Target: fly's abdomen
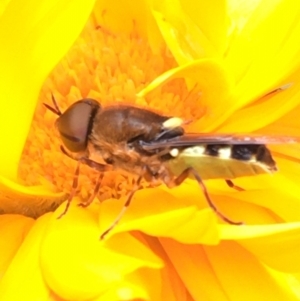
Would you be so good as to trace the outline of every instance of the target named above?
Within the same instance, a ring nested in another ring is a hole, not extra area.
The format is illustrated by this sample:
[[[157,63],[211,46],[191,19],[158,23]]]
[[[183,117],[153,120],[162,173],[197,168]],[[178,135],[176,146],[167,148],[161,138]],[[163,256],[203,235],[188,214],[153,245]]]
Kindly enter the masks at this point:
[[[224,145],[202,145],[187,147],[180,149],[175,148],[170,151],[170,156],[167,163],[172,173],[177,176],[184,170],[189,167],[195,168],[200,175],[202,179],[214,179],[218,178],[231,179],[246,176],[252,176],[265,173],[270,173],[277,170],[275,161],[274,161],[270,152],[265,145]]]

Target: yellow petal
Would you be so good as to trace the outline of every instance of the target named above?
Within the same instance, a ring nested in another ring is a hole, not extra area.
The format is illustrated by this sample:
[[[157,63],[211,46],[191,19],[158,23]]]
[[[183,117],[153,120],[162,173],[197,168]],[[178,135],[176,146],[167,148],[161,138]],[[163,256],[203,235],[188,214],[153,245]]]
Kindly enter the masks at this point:
[[[113,229],[111,234],[132,230],[139,230],[153,236],[170,237],[179,241],[189,243],[199,243],[216,244],[218,241],[218,234],[216,226],[216,215],[209,209],[201,210],[194,205],[189,205],[186,198],[177,198],[166,192],[160,189],[144,189],[137,192],[128,210],[124,215],[118,225]],[[103,232],[109,227],[121,211],[124,204],[124,200],[107,200],[101,204],[100,223],[100,227]],[[194,194],[193,199],[199,198],[200,188],[196,195]]]
[[[264,0],[259,2],[252,14],[249,17],[242,28],[237,34],[233,36],[228,48],[224,61],[226,69],[234,75],[237,83],[235,93],[236,99],[244,99],[253,100],[270,90],[292,72],[295,67],[299,66],[299,46],[300,24],[299,20],[300,10],[300,2],[291,0],[283,1],[279,0],[273,1]]]
[[[53,215],[46,232],[41,247],[41,266],[43,271],[43,275],[47,283],[56,294],[66,299],[86,300],[94,298],[108,290],[111,286],[118,283],[123,277],[139,268],[144,267],[151,269],[158,269],[162,264],[159,258],[138,241],[127,233],[123,233],[109,240],[100,242],[99,238],[101,233],[97,227],[96,218],[97,206],[93,213],[91,208],[87,209],[81,208],[73,204],[65,216],[58,220],[58,213]],[[60,213],[65,205],[58,209]]]
[[[185,285],[194,300],[213,300],[228,301],[226,294],[223,290],[208,260],[202,245],[186,245],[178,243],[173,240],[165,238],[161,238],[160,241],[167,254]]]
[[[140,294],[142,289],[143,291],[141,297],[143,297],[145,301],[146,300],[163,300],[161,294],[163,287],[162,289],[163,284],[160,277],[160,271],[158,270],[139,269],[139,270],[134,273],[131,274],[126,276],[125,279],[130,283],[135,285],[135,286],[140,288]],[[131,296],[127,294],[127,297],[123,292],[123,299],[121,300],[130,300],[135,296]],[[138,291],[137,288],[136,291]],[[116,301],[118,300],[117,298]]]
[[[2,14],[5,10],[6,8],[6,7],[11,1],[12,0],[3,0],[2,2],[1,0],[0,7],[0,19]]]
[[[234,103],[230,103],[235,100],[229,98],[232,90],[232,84],[231,80],[226,73],[221,64],[217,61],[209,59],[204,59],[202,60],[196,60],[191,63],[186,64],[170,70],[158,77],[143,90],[136,95],[139,97],[143,97],[155,89],[175,78],[185,78],[190,84],[190,86],[194,86],[197,90],[201,91],[199,94],[199,108],[205,112],[205,115],[199,120],[193,123],[190,131],[206,131],[217,126],[217,125],[223,121],[226,116],[224,113]]]
[[[161,276],[160,274],[162,284],[160,298],[163,300],[186,300],[188,296],[187,297],[187,292],[185,286],[174,267],[172,262],[165,252],[165,251],[159,242],[158,238],[143,235],[137,232],[136,237],[144,243],[148,245],[150,249],[156,253],[164,262],[164,267],[160,270]],[[148,288],[152,290],[154,289],[149,282]]]
[[[109,30],[115,33],[121,33],[132,34],[132,32],[136,33],[140,36],[146,38],[152,47],[151,47],[156,54],[160,50],[164,44],[164,42],[153,16],[152,15],[150,9],[147,5],[146,1],[138,1],[132,2],[125,0],[116,0],[108,1],[102,0],[96,2],[93,14],[98,24],[104,28],[109,28]]]
[[[125,300],[123,301],[132,300],[151,300],[149,295],[147,291],[145,290],[143,286],[143,282],[141,278],[139,278],[132,279],[132,277],[125,276],[124,279],[109,289],[99,297],[95,299],[92,300],[95,301],[114,301]],[[139,277],[142,276],[137,272],[133,274],[138,274]],[[147,275],[148,277],[148,272]]]
[[[1,15],[0,32],[0,38],[1,44],[6,46],[0,48],[0,63],[1,67],[0,88],[2,98],[0,116],[5,131],[1,131],[0,140],[6,145],[1,148],[0,154],[1,162],[0,173],[12,179],[16,179],[18,164],[29,129],[38,94],[41,86],[49,72],[67,50],[77,37],[89,15],[95,0],[84,1],[80,0],[72,1],[55,1],[49,0],[45,1],[29,0],[23,5],[17,0],[11,0]]]
[[[0,271],[1,275],[4,275],[6,270],[19,248],[22,243],[24,238],[34,222],[33,219],[28,218],[20,215],[0,215],[0,229],[1,234],[0,239],[0,248],[1,252],[0,261]]]
[[[230,8],[230,5],[228,5],[228,1],[221,0],[201,1],[185,0],[181,2],[183,11],[187,13],[197,26],[202,31],[204,35],[207,39],[214,47],[219,55],[223,53],[226,49],[228,41],[227,28],[229,24],[228,13],[228,8]],[[253,6],[253,0],[251,2]]]
[[[34,186],[28,187],[20,185],[4,177],[0,176],[0,208],[2,212],[7,213],[15,213],[22,214],[27,216],[36,217],[50,210],[48,208],[54,208],[66,198],[66,194],[62,192],[55,193],[43,186]]]
[[[266,267],[267,269],[274,279],[278,284],[280,286],[285,290],[288,291],[292,291],[296,296],[300,297],[300,282],[295,275],[296,274],[288,274],[277,271],[272,269],[267,266]]]
[[[297,300],[297,294],[292,291],[291,287],[281,287],[277,282],[272,273],[267,269],[250,253],[234,242],[223,242],[217,246],[190,246],[181,244],[169,239],[160,239],[163,246],[190,293],[195,300],[249,300],[255,300],[259,295],[259,300]]]
[[[279,286],[271,274],[259,260],[259,259],[235,242],[222,242],[221,244],[215,247],[205,246],[204,248],[206,256],[210,263],[219,282],[229,299],[234,301],[243,300],[256,300],[258,295],[261,300],[298,300],[297,295],[293,293],[291,289],[288,291]]]
[[[235,180],[235,184],[245,189],[245,191],[236,191],[228,187],[224,180],[210,180],[205,183],[212,201],[221,213],[231,220],[237,222],[242,222],[245,224],[267,224],[281,221],[279,217],[278,217],[268,209],[269,202],[263,207],[266,195],[260,192],[260,190],[253,191],[253,187],[239,184],[241,183]],[[191,180],[181,185],[185,185],[182,188],[186,187],[186,193],[185,198],[189,198],[197,202],[201,202],[200,208],[208,208],[207,200],[203,197],[203,193],[198,184]],[[249,193],[250,190],[252,192],[251,196],[244,202],[244,194]],[[180,193],[180,189],[173,189],[169,191],[175,195]],[[194,193],[189,193],[191,191]]]
[[[0,283],[0,299],[7,301],[24,300],[24,296],[26,296],[26,300],[48,300],[49,294],[49,290],[45,283],[41,273],[39,253],[40,253],[40,243],[45,231],[50,215],[45,215],[38,219],[33,226],[26,237],[23,244],[19,249],[2,279]]]
[[[289,223],[285,224],[279,224],[259,226],[252,226],[234,227],[226,225],[220,225],[221,236],[224,240],[231,239],[237,240],[239,243],[252,253],[259,259],[274,269],[290,273],[300,272],[299,252],[298,251],[300,247],[300,223]]]
[[[243,202],[253,204],[260,207],[266,208],[271,211],[275,214],[281,219],[285,221],[299,221],[299,214],[297,213],[300,209],[300,204],[298,188],[298,184],[290,179],[286,179],[285,175],[284,175],[279,172],[277,174],[271,177],[269,176],[270,179],[259,177],[265,182],[267,186],[265,188],[263,182],[261,188],[257,189],[253,189],[246,187],[246,191],[226,193],[228,192],[221,193],[225,196],[232,197],[238,199]]]
[[[287,133],[292,136],[299,136],[299,131],[300,121],[298,117],[299,115],[300,107],[300,103],[299,105],[292,110],[291,110],[286,114],[281,116],[271,124],[268,125],[264,128],[260,129],[259,133],[260,132],[265,133],[272,133],[276,135],[286,135]],[[294,147],[293,145],[288,145],[290,146],[286,147],[285,152]],[[281,91],[285,94],[289,92],[289,89],[293,89],[293,84],[287,91]],[[290,97],[294,97],[291,94]],[[298,157],[296,156],[294,155],[294,157]]]
[[[299,79],[300,71],[300,67],[289,77],[285,78],[284,83],[291,83],[291,85],[285,89],[276,93],[262,97],[251,105],[238,110],[236,110],[246,104],[242,104],[243,99],[242,98],[237,101],[233,107],[228,109],[232,115],[226,114],[228,117],[218,130],[222,132],[241,132],[243,133],[252,132],[267,126],[272,123],[280,124],[279,119],[286,114],[295,110],[299,104],[300,100],[299,99],[300,91],[299,93],[300,83]],[[293,133],[282,130],[280,134],[287,134],[291,135]],[[275,133],[273,131],[269,130],[270,135]],[[279,85],[274,88],[280,88],[280,83]]]
[[[215,48],[194,21],[183,11],[179,0],[174,1],[163,0],[165,1],[154,1],[152,12],[155,18],[159,28],[169,48],[179,65],[188,63],[195,60],[207,57],[216,57],[218,53]]]
[[[263,1],[259,0],[245,1],[235,0],[228,0],[226,1],[228,12],[228,18],[230,18],[230,28],[229,32],[234,35],[238,35],[244,27],[247,22],[260,3]]]
[[[274,156],[278,165],[280,169],[276,175],[280,181],[279,177],[283,177],[281,179],[284,185],[287,179],[289,183],[293,181],[293,188],[297,189],[293,191],[288,191],[288,194],[291,194],[295,196],[299,196],[297,183],[295,179],[299,174],[299,170],[298,166],[299,162],[298,157],[299,159],[299,143],[293,145],[289,145],[273,146],[271,147],[272,151],[274,148]],[[288,187],[290,185],[287,185],[287,189]]]
[[[153,300],[162,301],[166,300],[171,301],[176,301],[178,300],[185,301],[187,294],[186,290],[171,264],[169,264],[169,269],[172,269],[173,274],[165,274],[161,275],[159,270],[140,269],[132,274],[126,275],[122,281],[108,290],[108,291],[95,300],[97,301],[128,300]]]

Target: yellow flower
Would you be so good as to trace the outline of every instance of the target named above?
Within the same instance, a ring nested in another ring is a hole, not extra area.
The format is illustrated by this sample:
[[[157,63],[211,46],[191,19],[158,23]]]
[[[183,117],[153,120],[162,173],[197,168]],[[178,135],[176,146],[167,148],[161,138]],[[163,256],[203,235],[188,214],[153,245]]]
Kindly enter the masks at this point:
[[[137,1],[97,2],[93,8],[93,1],[27,1],[26,10],[20,10],[21,0],[6,2],[0,9],[0,41],[7,46],[0,49],[1,73],[0,89],[2,97],[2,137],[0,181],[1,188],[0,209],[7,214],[0,215],[0,300],[262,300],[300,300],[299,281],[300,261],[298,255],[300,236],[297,150],[297,146],[274,147],[274,155],[281,171],[272,176],[264,175],[235,181],[246,191],[235,191],[225,186],[222,180],[207,181],[208,192],[221,211],[232,219],[245,221],[246,225],[238,227],[218,222],[214,213],[209,209],[197,183],[191,180],[171,190],[163,186],[150,188],[146,182],[141,183],[145,188],[137,192],[130,207],[120,222],[102,242],[98,238],[117,216],[134,184],[134,177],[113,172],[105,174],[99,196],[101,203],[96,200],[87,208],[78,208],[77,203],[87,199],[96,181],[97,173],[86,166],[81,167],[78,194],[66,215],[57,219],[65,207],[66,193],[70,192],[76,163],[59,151],[60,140],[53,126],[56,117],[41,104],[51,102],[51,92],[55,96],[62,111],[79,98],[90,97],[98,99],[104,105],[116,102],[136,104],[194,121],[187,129],[199,131],[279,133],[296,135],[300,125],[297,117],[299,110],[299,23],[300,4],[294,1],[225,1],[197,1]],[[291,87],[281,92],[265,95],[270,91],[290,83]],[[67,55],[46,79],[49,72],[67,51]],[[40,90],[39,100],[33,120],[32,116]],[[92,6],[93,13],[87,22]]]

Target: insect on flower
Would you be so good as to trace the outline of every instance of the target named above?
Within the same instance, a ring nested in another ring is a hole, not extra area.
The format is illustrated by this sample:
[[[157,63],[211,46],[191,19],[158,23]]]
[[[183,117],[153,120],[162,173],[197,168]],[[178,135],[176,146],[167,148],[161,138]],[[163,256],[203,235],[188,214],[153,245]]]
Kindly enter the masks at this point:
[[[188,177],[194,178],[199,184],[209,205],[220,218],[230,224],[239,225],[243,223],[233,221],[222,214],[213,203],[202,180],[221,178],[225,179],[228,185],[234,187],[231,179],[244,176],[252,176],[265,173],[271,173],[277,170],[275,161],[265,144],[290,143],[297,142],[297,138],[287,137],[257,136],[222,134],[199,134],[185,133],[183,126],[184,122],[181,118],[160,115],[149,110],[133,106],[121,105],[102,107],[98,101],[91,99],[83,99],[73,103],[63,114],[59,109],[53,96],[52,97],[54,108],[46,104],[45,106],[59,116],[56,121],[56,125],[60,134],[63,144],[61,148],[64,153],[78,162],[73,182],[73,191],[68,198],[66,207],[60,217],[66,213],[74,196],[78,181],[80,163],[86,164],[100,172],[98,181],[93,194],[83,206],[88,206],[99,192],[103,172],[115,169],[123,169],[138,176],[135,188],[130,192],[122,210],[108,229],[100,235],[102,239],[115,227],[128,207],[143,178],[150,182],[159,180],[170,188],[180,185]],[[104,160],[106,164],[99,163],[95,157]]]

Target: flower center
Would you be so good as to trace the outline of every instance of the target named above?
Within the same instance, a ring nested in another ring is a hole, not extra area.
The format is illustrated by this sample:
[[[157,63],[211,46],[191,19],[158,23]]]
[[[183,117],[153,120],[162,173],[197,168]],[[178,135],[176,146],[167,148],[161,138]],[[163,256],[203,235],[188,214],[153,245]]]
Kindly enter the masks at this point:
[[[20,177],[25,185],[48,185],[52,190],[70,192],[77,163],[62,153],[60,149],[61,141],[54,124],[57,116],[43,106],[44,102],[52,106],[51,94],[53,94],[61,111],[64,112],[71,104],[80,99],[89,97],[96,99],[104,106],[117,103],[133,104],[157,111],[163,114],[177,116],[188,119],[195,118],[192,114],[191,106],[195,99],[189,94],[183,79],[174,80],[157,91],[152,92],[146,99],[137,99],[135,95],[157,76],[176,65],[174,60],[165,48],[158,55],[152,52],[148,42],[133,32],[130,36],[113,34],[106,29],[98,27],[90,20],[81,35],[65,57],[52,72],[42,88],[39,103],[33,119],[31,129],[24,150],[19,169]],[[115,171],[106,173],[101,184],[99,199],[103,200],[112,197],[117,198],[125,195],[132,189],[133,181],[133,176]],[[81,166],[77,195],[84,200],[93,192],[98,175],[96,171],[87,166]],[[147,182],[143,182],[142,186],[148,186]]]

